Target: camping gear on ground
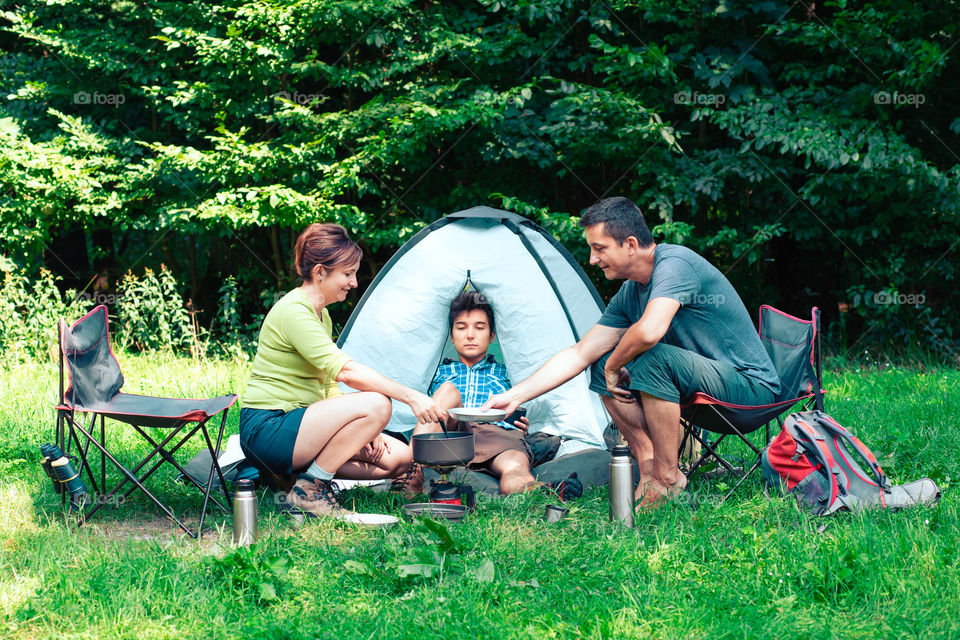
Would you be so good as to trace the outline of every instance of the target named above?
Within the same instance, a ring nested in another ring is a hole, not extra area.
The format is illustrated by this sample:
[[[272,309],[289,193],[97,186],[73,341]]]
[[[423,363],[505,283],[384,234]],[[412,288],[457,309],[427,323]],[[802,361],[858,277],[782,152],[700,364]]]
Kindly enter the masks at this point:
[[[431,481],[431,488],[429,492],[429,502],[434,503],[464,505],[470,510],[474,509],[476,505],[476,495],[474,489],[470,485],[462,484],[455,484],[451,482],[435,481]]]
[[[763,476],[782,494],[793,494],[801,504],[811,509],[818,516],[828,515],[840,509],[854,510],[879,507],[892,509],[935,504],[940,497],[940,490],[932,480],[926,479],[894,486],[883,472],[874,453],[851,432],[821,410],[792,413],[784,422],[781,432],[764,451],[762,457]]]
[[[367,529],[390,528],[399,521],[397,517],[385,514],[367,513],[347,513],[340,517],[341,520],[355,524]]]
[[[559,449],[562,443],[562,437],[539,431],[525,436],[525,440],[530,448],[533,458],[531,465],[534,467],[554,460]],[[596,449],[590,449],[586,451],[599,451]]]
[[[60,402],[57,406],[56,443],[68,457],[74,444],[80,461],[76,473],[81,476],[86,473],[97,499],[81,516],[81,524],[88,519],[104,504],[115,502],[113,497],[131,483],[123,498],[138,489],[151,499],[162,511],[192,538],[200,538],[208,504],[212,502],[228,513],[231,499],[216,461],[221,444],[228,411],[238,398],[234,393],[210,399],[176,399],[122,393],[124,378],[119,365],[110,348],[107,309],[101,304],[69,327],[61,319],[58,333],[60,349]],[[164,463],[171,464],[204,494],[196,531],[192,530],[172,513],[171,509],[146,488],[144,482]],[[116,456],[118,438],[107,447],[105,418],[126,424],[150,445],[150,453],[132,468],[125,467]],[[193,436],[201,436],[213,462],[204,484],[187,475],[173,455]],[[107,490],[107,460],[118,469],[122,477],[119,483]],[[97,479],[87,454],[91,444],[100,452],[100,473]],[[222,415],[214,443],[206,423],[216,415]],[[211,494],[213,474],[218,476],[224,504]],[[69,375],[69,388],[64,389],[65,362]],[[99,437],[95,428],[99,417]],[[83,425],[87,415],[90,423]]]
[[[473,434],[464,432],[452,432],[450,433],[431,433],[414,435],[411,440],[414,461],[423,465],[440,469],[447,469],[447,474],[453,467],[467,464],[473,459],[475,451]]]
[[[519,215],[486,207],[477,207],[438,219],[407,241],[379,272],[354,309],[339,338],[338,346],[355,360],[375,367],[379,372],[411,388],[426,392],[444,356],[457,357],[449,342],[448,304],[468,286],[487,296],[494,310],[497,337],[490,350],[506,367],[511,381],[517,382],[529,376],[551,356],[579,340],[600,318],[605,305],[574,258],[544,229]],[[599,396],[589,390],[589,370],[554,390],[525,404],[533,433],[541,430],[566,437],[558,456],[589,448],[604,448],[603,431],[609,420]],[[395,401],[388,431],[408,434],[418,422],[407,405]]]
[[[634,493],[633,466],[629,447],[624,444],[616,445],[610,455],[609,470],[609,517],[611,522],[618,522],[629,528],[634,528]]]
[[[66,491],[69,496],[70,510],[82,510],[87,504],[87,488],[79,474],[74,468],[70,459],[65,456],[58,446],[47,443],[40,447],[43,456],[42,465],[46,473],[54,483],[55,490],[58,494]]]
[[[545,507],[544,520],[549,523],[558,522],[566,517],[570,509],[555,505],[548,505]]]
[[[403,505],[402,510],[407,519],[411,520],[416,517],[424,517],[431,518],[436,520],[443,519],[451,521],[459,521],[466,517],[468,510],[467,506],[435,503],[410,503]]]
[[[548,484],[556,484],[569,477],[572,473],[576,473],[585,491],[593,487],[606,487],[609,482],[609,467],[610,453],[606,450],[590,448],[557,458],[545,463],[535,465],[531,471],[538,481]],[[470,484],[478,494],[494,497],[500,495],[498,480],[486,472],[457,467],[446,476],[452,482]],[[434,470],[426,466],[423,470],[425,486],[429,486],[430,481],[438,479],[440,475]],[[632,461],[635,479],[639,477],[636,461]]]
[[[449,481],[447,475],[456,467],[468,464],[475,455],[474,435],[470,433],[445,431],[441,433],[418,434],[411,437],[411,442],[414,462],[435,470],[440,475],[439,481],[430,480],[430,503],[416,503],[405,505],[404,512],[410,515],[425,515],[456,520],[461,520],[469,510],[473,510],[476,504],[474,488],[468,485],[459,485]],[[432,504],[438,505],[435,510],[428,507]],[[503,411],[500,419],[507,414]]]
[[[241,480],[236,483],[236,488],[233,498],[233,545],[238,546],[248,546],[256,540],[258,529],[258,515],[257,498],[254,483],[250,480]]]
[[[229,437],[225,446],[218,457],[218,461],[223,478],[229,483],[235,483],[243,479],[253,480],[257,484],[260,480],[260,473],[258,469],[247,461],[241,449],[239,435],[235,434]],[[204,449],[197,453],[184,467],[184,473],[201,485],[207,481],[212,463],[212,459],[208,450]],[[214,492],[220,488],[218,475],[214,475],[212,479]],[[190,482],[182,475],[178,475],[177,480],[186,483]]]
[[[681,403],[681,422],[684,432],[680,448],[682,453],[691,437],[703,447],[700,456],[685,472],[688,478],[711,460],[731,475],[739,476],[738,481],[723,498],[723,503],[761,463],[761,449],[746,435],[764,427],[764,444],[770,442],[770,423],[775,420],[782,426],[781,416],[800,402],[805,410],[813,402],[818,410],[823,410],[821,355],[820,349],[819,310],[815,306],[811,311],[811,320],[802,320],[764,304],[759,311],[759,336],[781,381],[781,392],[771,405],[745,406],[723,402],[704,393],[698,393]],[[732,436],[745,444],[756,455],[748,469],[738,468],[718,452],[718,446],[728,436]],[[706,432],[719,435],[712,441]]]

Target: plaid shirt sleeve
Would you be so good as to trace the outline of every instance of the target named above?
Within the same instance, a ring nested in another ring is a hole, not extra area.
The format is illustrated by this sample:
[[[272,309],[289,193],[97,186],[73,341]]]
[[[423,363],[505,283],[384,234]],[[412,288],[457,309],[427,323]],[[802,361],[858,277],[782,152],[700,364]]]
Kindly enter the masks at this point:
[[[495,393],[502,393],[512,386],[509,379],[507,370],[505,366],[498,362],[494,362],[491,372],[492,376],[498,379],[498,381],[504,388]]]

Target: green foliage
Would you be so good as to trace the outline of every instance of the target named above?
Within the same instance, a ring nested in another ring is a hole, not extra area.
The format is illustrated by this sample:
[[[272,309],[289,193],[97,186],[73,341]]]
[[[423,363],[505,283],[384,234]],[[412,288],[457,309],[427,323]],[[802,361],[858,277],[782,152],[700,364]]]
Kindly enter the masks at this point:
[[[95,273],[105,263],[118,275],[134,264],[169,265],[207,327],[218,310],[226,277],[237,278],[239,329],[260,312],[260,291],[290,288],[290,250],[296,231],[316,219],[342,223],[364,243],[368,280],[398,246],[439,215],[481,203],[512,208],[544,225],[581,259],[585,254],[575,215],[602,196],[623,194],[636,199],[665,238],[702,250],[733,281],[751,310],[766,301],[798,313],[819,304],[834,335],[851,347],[864,335],[876,343],[955,348],[958,312],[955,302],[960,133],[954,40],[960,17],[952,3],[862,2],[795,3],[743,0],[708,3],[653,0],[429,3],[312,0],[200,2],[51,2],[28,0],[2,14],[0,66],[0,231],[6,255],[34,275],[60,239],[83,234],[86,248],[75,271]],[[925,295],[923,307],[877,305],[867,291]],[[613,287],[592,273],[604,295]],[[342,324],[350,305],[333,310]]]
[[[174,277],[169,270],[162,266],[158,274],[146,268],[141,278],[128,271],[120,284],[120,294],[117,298],[117,312],[119,324],[116,334],[118,343],[128,345],[138,350],[167,350],[178,351],[195,349],[198,345],[193,325],[185,308]]]
[[[234,590],[242,596],[251,598],[258,602],[267,604],[277,601],[281,596],[284,579],[292,567],[292,562],[289,552],[283,551],[265,552],[256,545],[238,547],[227,552],[223,557],[214,559],[213,564],[213,580],[226,580],[231,584]]]
[[[30,281],[20,269],[11,268],[0,271],[3,279],[0,285],[0,347],[4,352],[4,357],[12,361],[31,357],[43,360],[56,358],[57,342],[57,324],[60,319],[65,318],[70,304],[61,295],[56,285],[58,278],[46,270],[41,270],[37,278]],[[68,297],[74,293],[68,291]]]
[[[219,338],[211,346],[215,349],[220,349],[228,355],[238,356],[252,356],[256,351],[258,332],[265,314],[258,314],[254,316],[254,321],[250,323],[244,323],[240,311],[240,298],[236,279],[232,276],[228,276],[219,290],[220,297],[216,313],[211,324],[211,332]]]

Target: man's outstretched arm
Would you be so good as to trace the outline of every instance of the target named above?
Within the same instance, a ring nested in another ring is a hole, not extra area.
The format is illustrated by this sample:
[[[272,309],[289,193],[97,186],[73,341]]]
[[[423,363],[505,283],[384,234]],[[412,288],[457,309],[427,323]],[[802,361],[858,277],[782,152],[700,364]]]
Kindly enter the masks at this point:
[[[606,353],[615,347],[626,329],[613,328],[597,324],[577,343],[557,353],[533,374],[507,391],[492,397],[484,404],[484,408],[504,409],[510,414],[522,403],[539,396],[563,384],[583,371]]]

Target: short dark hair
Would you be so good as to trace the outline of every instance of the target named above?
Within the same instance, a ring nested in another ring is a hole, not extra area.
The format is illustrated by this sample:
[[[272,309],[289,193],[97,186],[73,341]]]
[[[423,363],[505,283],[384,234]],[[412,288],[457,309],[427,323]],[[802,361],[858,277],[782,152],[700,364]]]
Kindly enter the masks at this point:
[[[476,291],[465,291],[458,295],[450,304],[449,317],[449,323],[450,331],[452,332],[454,324],[459,316],[464,313],[478,309],[484,311],[487,317],[491,333],[495,333],[494,312],[486,297],[482,294]]]
[[[601,200],[590,207],[585,211],[579,222],[579,227],[587,227],[599,224],[604,224],[604,231],[621,246],[629,236],[634,236],[637,240],[640,247],[649,247],[653,242],[653,237],[638,206],[630,200],[624,197],[612,197]]]

